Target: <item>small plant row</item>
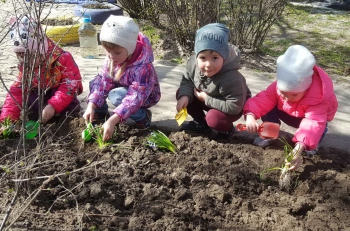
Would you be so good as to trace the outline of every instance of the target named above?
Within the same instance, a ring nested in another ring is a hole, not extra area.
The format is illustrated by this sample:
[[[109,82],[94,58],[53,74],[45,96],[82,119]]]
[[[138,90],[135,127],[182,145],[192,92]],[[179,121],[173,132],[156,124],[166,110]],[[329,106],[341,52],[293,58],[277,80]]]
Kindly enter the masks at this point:
[[[174,153],[178,152],[176,147],[164,133],[160,131],[153,131],[146,139],[146,146],[148,146],[154,149],[158,148],[160,149],[164,149],[172,152]],[[112,144],[111,140],[107,141],[103,141],[103,128],[99,125],[95,125],[95,126],[88,122],[87,127],[87,128],[82,131],[82,139],[86,142],[92,140],[96,140],[100,149],[102,149]],[[112,137],[116,137],[116,133],[115,132]]]

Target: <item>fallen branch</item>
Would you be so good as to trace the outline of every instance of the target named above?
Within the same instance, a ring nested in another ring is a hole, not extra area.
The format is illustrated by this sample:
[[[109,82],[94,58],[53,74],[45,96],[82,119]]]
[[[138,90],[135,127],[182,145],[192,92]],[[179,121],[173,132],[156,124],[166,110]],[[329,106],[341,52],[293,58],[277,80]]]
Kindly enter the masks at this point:
[[[66,173],[54,174],[56,175],[42,176],[37,177],[22,179],[12,179],[12,181],[17,182],[22,182],[31,180],[46,179],[52,177],[56,177],[68,174],[65,172]],[[91,165],[85,166],[81,168],[68,172],[71,173],[75,173],[83,170],[88,168],[98,166],[96,165],[101,164],[107,162],[107,160],[105,160],[103,161],[93,162]]]
[[[18,215],[10,224],[6,229],[7,230],[9,230],[14,223],[20,218],[23,213],[29,206],[32,202],[40,193],[43,189],[44,188],[45,188],[47,184],[55,178],[55,175],[50,176],[47,180],[45,180],[39,188],[38,190],[31,199],[24,207],[19,213]]]

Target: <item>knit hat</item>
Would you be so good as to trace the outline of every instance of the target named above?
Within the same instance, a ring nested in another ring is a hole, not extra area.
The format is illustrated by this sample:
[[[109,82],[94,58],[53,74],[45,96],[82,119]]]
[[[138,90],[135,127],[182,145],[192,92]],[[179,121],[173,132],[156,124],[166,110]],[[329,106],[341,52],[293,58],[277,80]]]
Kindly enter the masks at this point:
[[[104,23],[103,23],[100,35],[100,41],[109,42],[123,47],[127,50],[129,56],[133,53],[136,47],[137,40],[139,32],[139,28],[132,18],[121,16],[110,15]]]
[[[308,49],[300,45],[294,45],[290,46],[284,54],[278,57],[277,62],[277,86],[280,91],[293,92],[302,92],[308,89],[312,83],[313,68],[317,62],[314,57]]]
[[[10,39],[10,43],[12,47],[13,52],[22,52],[24,53],[27,49],[29,52],[33,51],[37,51],[42,54],[45,54],[48,49],[48,43],[47,38],[41,27],[38,27],[36,19],[30,18],[26,16],[21,16],[19,17],[11,17],[8,22],[11,27],[9,33]]]
[[[229,46],[228,42],[229,34],[229,30],[224,24],[218,23],[212,23],[204,26],[197,31],[195,39],[195,52],[196,58],[200,52],[206,50],[212,50],[220,54],[223,58],[225,60],[228,58],[229,54]]]

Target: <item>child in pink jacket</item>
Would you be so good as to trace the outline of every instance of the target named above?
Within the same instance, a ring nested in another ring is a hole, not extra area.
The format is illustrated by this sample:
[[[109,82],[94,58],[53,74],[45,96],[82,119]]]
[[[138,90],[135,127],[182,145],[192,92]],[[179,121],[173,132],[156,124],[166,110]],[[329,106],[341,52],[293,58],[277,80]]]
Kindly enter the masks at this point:
[[[338,102],[333,90],[333,83],[329,76],[319,67],[315,65],[315,59],[308,49],[300,45],[293,45],[287,49],[287,51],[277,59],[277,80],[273,83],[265,90],[259,93],[254,97],[248,100],[244,107],[244,113],[246,120],[247,130],[251,132],[258,132],[259,124],[256,120],[260,118],[264,121],[279,123],[280,125],[281,120],[288,125],[297,128],[293,138],[295,145],[293,152],[294,157],[291,163],[290,170],[295,170],[301,165],[301,155],[304,150],[311,154],[316,154],[318,145],[322,140],[327,131],[327,122],[333,120],[338,107]],[[272,140],[257,137],[254,141],[254,144],[263,147],[270,145]]]
[[[28,92],[28,100],[26,100],[29,109],[28,114],[29,119],[34,120],[39,120],[39,106],[38,89],[45,90],[42,114],[42,122],[46,122],[51,119],[54,115],[61,116],[66,116],[68,113],[80,111],[80,103],[76,96],[83,91],[80,72],[71,54],[57,46],[54,42],[45,36],[42,30],[38,27],[35,19],[24,16],[19,18],[11,18],[9,22],[12,29],[9,33],[12,49],[19,61],[18,67],[19,71],[18,77],[10,87],[1,111],[0,122],[4,121],[7,117],[14,121],[19,120],[22,108],[22,102],[26,99],[22,99],[22,87],[24,78],[28,79],[33,77],[31,85],[25,88]]]

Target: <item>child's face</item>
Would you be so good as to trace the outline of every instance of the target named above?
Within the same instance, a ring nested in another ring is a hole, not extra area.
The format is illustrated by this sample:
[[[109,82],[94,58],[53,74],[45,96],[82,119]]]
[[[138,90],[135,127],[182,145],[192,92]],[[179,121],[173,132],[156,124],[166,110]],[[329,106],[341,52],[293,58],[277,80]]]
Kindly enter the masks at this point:
[[[105,47],[104,47],[110,60],[112,60],[116,66],[117,65],[118,65],[125,62],[126,61],[128,57],[128,53],[126,49],[123,47],[122,47],[119,46],[112,49]]]
[[[36,54],[29,54],[29,56],[27,58],[27,63],[30,63],[30,65],[34,64],[34,67],[38,67],[41,63],[42,65],[44,60],[43,58],[40,54],[34,55]],[[23,63],[25,59],[25,52],[15,52],[16,56],[20,63]],[[35,56],[36,57],[36,59],[34,60]]]
[[[305,94],[306,91],[300,92],[290,92],[280,91],[281,94],[283,98],[290,102],[297,102],[301,100]]]
[[[198,66],[202,73],[206,76],[210,78],[211,77],[218,73],[221,69],[223,65],[224,61],[223,57],[218,53],[214,51],[210,50],[205,50],[207,51],[203,51],[198,54],[197,59]]]

